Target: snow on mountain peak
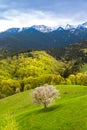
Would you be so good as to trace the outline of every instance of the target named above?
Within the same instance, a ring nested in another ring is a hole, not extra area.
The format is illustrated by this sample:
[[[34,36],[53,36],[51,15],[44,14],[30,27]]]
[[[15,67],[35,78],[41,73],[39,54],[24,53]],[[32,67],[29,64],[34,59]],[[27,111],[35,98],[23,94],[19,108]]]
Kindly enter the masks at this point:
[[[57,29],[55,28],[57,27],[50,27],[43,25],[36,25],[32,26],[32,27],[41,32],[46,33],[51,32]]]
[[[57,30],[61,31],[62,30],[68,30],[73,33],[76,29],[86,29],[87,27],[87,22],[85,22],[85,23],[77,25],[73,25],[67,24],[65,27],[63,26],[50,27],[43,25],[34,25],[30,27],[14,28],[10,28],[5,31],[7,33],[12,33],[13,34],[21,32],[31,28],[35,29],[43,33],[47,33]]]
[[[76,28],[76,26],[67,24],[65,28],[65,30],[68,30]]]
[[[5,31],[9,33],[14,33],[18,32],[20,28],[10,28]]]

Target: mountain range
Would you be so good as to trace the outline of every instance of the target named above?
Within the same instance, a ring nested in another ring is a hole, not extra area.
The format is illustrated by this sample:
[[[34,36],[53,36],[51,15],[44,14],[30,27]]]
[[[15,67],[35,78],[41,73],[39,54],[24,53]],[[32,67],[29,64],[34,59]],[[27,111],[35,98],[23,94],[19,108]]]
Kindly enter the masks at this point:
[[[0,32],[0,48],[5,49],[9,49],[7,50],[13,49],[11,50],[19,49],[23,50],[24,49],[45,49],[56,48],[60,47],[74,43],[85,40],[87,40],[87,22],[84,23],[76,26],[75,26],[67,24],[66,27],[49,27],[42,25],[35,25],[30,27],[16,28],[12,28],[5,30],[7,31]]]

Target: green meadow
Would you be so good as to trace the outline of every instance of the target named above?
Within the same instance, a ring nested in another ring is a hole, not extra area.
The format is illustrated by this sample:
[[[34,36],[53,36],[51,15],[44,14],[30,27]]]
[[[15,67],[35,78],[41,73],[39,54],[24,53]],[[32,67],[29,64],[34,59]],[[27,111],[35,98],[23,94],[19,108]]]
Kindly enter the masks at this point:
[[[59,90],[60,90],[60,94],[61,98],[60,99],[56,99],[56,101],[50,105],[45,113],[43,106],[37,106],[32,102],[31,93],[34,90],[30,90],[16,94],[0,100],[0,127],[2,128],[5,117],[8,117],[8,115],[13,116],[15,123],[17,127],[16,129],[10,129],[13,130],[53,130],[87,130],[87,86],[73,85],[56,85],[58,86],[54,86]],[[4,129],[3,127],[3,130],[10,130],[8,129]],[[9,120],[9,124],[11,123]]]

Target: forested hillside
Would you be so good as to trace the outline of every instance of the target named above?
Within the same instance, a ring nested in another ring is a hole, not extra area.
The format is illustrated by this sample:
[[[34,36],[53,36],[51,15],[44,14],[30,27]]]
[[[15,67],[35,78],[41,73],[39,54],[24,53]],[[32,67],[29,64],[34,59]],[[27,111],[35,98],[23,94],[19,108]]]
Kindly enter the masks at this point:
[[[12,56],[8,56],[7,58],[0,60],[0,98],[14,94],[18,92],[27,90],[47,83],[50,84],[80,84],[87,85],[87,83],[86,79],[87,75],[81,74],[79,74],[80,71],[82,66],[82,62],[81,64],[76,64],[77,60],[73,59],[73,60],[68,61],[65,59],[56,60],[55,58],[48,54],[44,51],[30,51],[32,52],[20,53],[19,54]]]
[[[49,82],[51,82],[52,77],[60,74],[63,68],[64,64],[63,62],[59,61],[58,61],[51,56],[47,54],[43,51],[32,51],[34,52],[26,53],[22,53],[16,56],[10,57],[8,57],[5,59],[0,60],[0,92],[5,95],[1,95],[3,96],[7,96],[15,93],[17,88],[20,88],[20,91],[23,91],[32,88],[37,87],[39,85]],[[55,77],[60,79],[61,76],[60,76]]]
[[[62,58],[68,61],[75,59],[77,60],[77,59],[82,62],[85,63],[83,62],[87,62],[87,41],[82,41],[80,42],[76,42],[78,43],[68,45],[64,47],[56,48],[49,49],[47,52],[51,55],[57,59],[62,59]]]

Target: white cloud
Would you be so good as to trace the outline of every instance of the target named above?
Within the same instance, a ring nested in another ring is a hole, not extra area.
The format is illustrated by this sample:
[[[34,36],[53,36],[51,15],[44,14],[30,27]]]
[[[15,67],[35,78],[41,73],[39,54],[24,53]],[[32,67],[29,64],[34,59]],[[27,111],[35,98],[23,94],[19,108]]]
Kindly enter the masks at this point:
[[[57,14],[57,15],[51,12],[46,12],[35,10],[27,10],[27,12],[20,12],[16,10],[10,10],[5,12],[4,11],[3,16],[7,19],[4,19],[0,20],[0,31],[2,31],[12,27],[28,27],[34,25],[42,25],[53,26],[51,27],[55,26],[59,26],[63,25],[64,26],[69,23],[69,24],[73,24],[74,25],[79,23],[80,21],[79,22],[75,20],[77,16],[76,14],[75,18],[71,16],[71,19],[69,16],[69,18],[65,16],[62,16]]]

